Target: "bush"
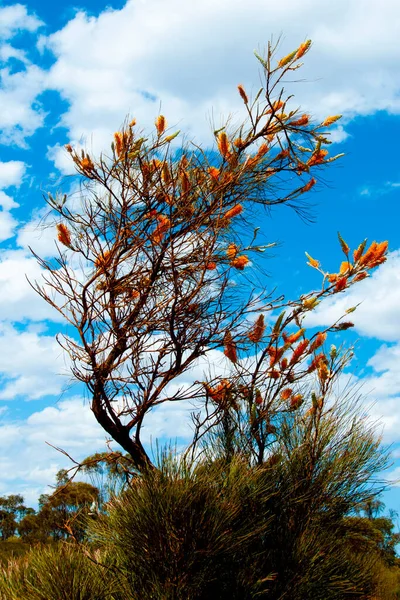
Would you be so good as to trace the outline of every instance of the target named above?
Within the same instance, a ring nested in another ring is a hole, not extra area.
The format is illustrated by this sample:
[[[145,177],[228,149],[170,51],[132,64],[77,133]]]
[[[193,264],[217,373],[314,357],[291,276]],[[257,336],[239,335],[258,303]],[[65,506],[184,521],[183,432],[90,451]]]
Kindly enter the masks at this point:
[[[107,564],[113,563],[124,576],[132,599],[156,598],[181,600],[215,598],[243,599],[252,597],[252,587],[256,577],[252,565],[256,558],[250,554],[250,546],[256,537],[267,531],[269,518],[262,509],[271,492],[260,468],[250,469],[245,462],[236,457],[228,466],[218,461],[207,465],[199,464],[191,468],[169,456],[162,461],[159,471],[150,471],[133,481],[133,487],[109,504],[109,514],[103,517],[93,526],[92,533],[97,541],[108,549]]]
[[[0,600],[20,600],[24,599],[35,600],[112,600],[117,597],[113,595],[113,589],[117,590],[117,583],[107,570],[99,566],[95,561],[97,557],[89,552],[85,555],[82,549],[67,543],[61,543],[56,545],[46,546],[38,546],[34,548],[25,556],[17,560],[10,560],[8,565],[0,570]]]
[[[298,412],[284,419],[268,460],[261,466],[253,465],[240,449],[240,440],[235,446],[220,443],[221,453],[215,453],[218,446],[214,438],[207,456],[191,465],[165,455],[157,470],[150,470],[133,480],[130,489],[110,502],[108,514],[100,517],[91,528],[91,537],[105,549],[107,565],[112,565],[127,588],[123,597],[138,600],[143,598],[185,600],[257,598],[303,600],[337,600],[360,597],[367,598],[383,585],[379,549],[373,545],[354,547],[356,519],[349,518],[361,505],[377,496],[379,489],[373,482],[374,475],[385,466],[386,457],[374,435],[361,417],[356,417],[357,408],[344,405],[332,406],[323,413]]]

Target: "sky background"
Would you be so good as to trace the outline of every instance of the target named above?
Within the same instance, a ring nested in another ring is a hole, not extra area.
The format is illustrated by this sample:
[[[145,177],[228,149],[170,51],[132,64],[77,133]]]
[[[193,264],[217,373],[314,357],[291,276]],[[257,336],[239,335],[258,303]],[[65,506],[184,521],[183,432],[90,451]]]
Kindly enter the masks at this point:
[[[335,271],[342,258],[336,237],[338,229],[353,249],[365,238],[389,241],[390,257],[371,278],[318,307],[313,316],[312,325],[328,325],[347,308],[361,302],[354,316],[355,330],[343,339],[356,345],[356,356],[350,369],[371,410],[371,416],[382,424],[384,444],[391,444],[393,464],[386,475],[390,480],[400,480],[400,234],[399,222],[400,172],[398,141],[400,137],[400,6],[397,0],[338,0],[328,3],[317,0],[228,0],[141,0],[105,2],[97,0],[58,3],[33,0],[26,4],[0,2],[0,495],[22,492],[28,504],[34,505],[61,467],[70,466],[65,458],[44,442],[63,448],[77,459],[105,448],[105,436],[89,410],[81,389],[70,382],[67,362],[54,336],[66,328],[56,315],[33,291],[25,278],[40,278],[40,270],[28,247],[47,257],[54,251],[55,231],[39,227],[45,213],[44,193],[70,189],[75,182],[65,143],[80,144],[95,152],[109,148],[111,138],[129,113],[144,128],[154,128],[154,119],[161,110],[172,127],[178,128],[207,149],[212,144],[212,131],[230,114],[239,119],[244,107],[235,87],[241,82],[248,92],[259,90],[260,72],[252,51],[265,49],[268,40],[281,38],[281,57],[309,38],[314,42],[297,82],[287,82],[287,88],[296,94],[296,103],[318,120],[340,112],[344,118],[332,131],[335,152],[346,152],[346,156],[324,172],[308,199],[314,222],[304,222],[289,208],[278,207],[260,224],[267,240],[280,242],[268,264],[271,286],[293,298],[321,284],[317,273],[306,266],[305,250],[320,260],[327,271]],[[174,403],[151,414],[144,438],[185,438],[189,433],[186,407]],[[387,507],[400,510],[400,487],[395,485],[384,497]]]

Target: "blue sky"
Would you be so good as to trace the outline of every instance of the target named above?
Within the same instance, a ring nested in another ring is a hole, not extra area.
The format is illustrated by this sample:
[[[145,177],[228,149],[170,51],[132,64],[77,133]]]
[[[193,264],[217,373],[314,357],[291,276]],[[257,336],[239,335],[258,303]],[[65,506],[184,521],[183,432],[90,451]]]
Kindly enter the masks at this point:
[[[37,229],[44,214],[43,192],[70,189],[72,171],[64,143],[83,144],[95,152],[109,147],[110,139],[129,112],[143,128],[152,127],[160,108],[169,121],[207,148],[212,138],[210,120],[217,126],[230,114],[241,116],[242,104],[235,87],[240,82],[249,90],[258,90],[259,72],[252,50],[264,48],[269,38],[282,35],[282,56],[310,37],[314,41],[299,82],[286,83],[300,105],[317,119],[342,112],[342,123],[332,130],[336,151],[347,155],[325,172],[309,198],[315,223],[306,223],[286,207],[278,207],[263,223],[263,232],[269,241],[280,241],[268,266],[271,284],[293,297],[319,285],[318,275],[306,266],[304,251],[321,260],[327,270],[335,270],[341,258],[336,236],[338,229],[353,248],[363,239],[389,240],[390,257],[371,278],[317,309],[312,324],[325,325],[351,305],[363,302],[354,316],[355,331],[347,336],[349,342],[357,341],[357,354],[352,366],[355,381],[361,385],[372,414],[384,425],[383,442],[392,445],[393,464],[387,476],[400,479],[400,235],[399,227],[400,167],[397,141],[400,136],[400,5],[393,0],[338,0],[328,5],[317,0],[288,0],[283,4],[266,0],[147,0],[102,2],[93,0],[62,4],[35,0],[26,4],[0,3],[0,340],[0,495],[21,492],[31,504],[52,483],[56,471],[68,463],[44,441],[64,448],[78,459],[104,447],[105,437],[90,413],[79,388],[69,384],[68,365],[53,336],[65,327],[30,289],[25,277],[40,277],[40,271],[29,252],[28,245],[46,256],[54,249],[54,231]],[[184,438],[187,433],[186,408],[175,405],[152,414],[147,435]],[[389,508],[400,509],[400,488],[395,487],[384,497]]]

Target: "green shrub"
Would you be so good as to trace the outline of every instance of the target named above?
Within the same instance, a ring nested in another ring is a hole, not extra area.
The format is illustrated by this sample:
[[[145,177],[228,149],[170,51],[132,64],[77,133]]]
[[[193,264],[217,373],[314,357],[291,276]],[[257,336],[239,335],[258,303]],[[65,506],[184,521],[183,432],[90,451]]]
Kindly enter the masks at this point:
[[[252,588],[256,577],[252,565],[255,559],[249,552],[250,546],[255,537],[267,532],[269,517],[265,518],[262,508],[270,492],[260,469],[249,470],[248,465],[237,458],[227,466],[217,461],[206,465],[200,464],[192,468],[169,457],[163,460],[159,471],[149,471],[132,483],[131,489],[111,501],[108,515],[101,517],[92,529],[92,534],[99,543],[107,548],[107,564],[114,564],[126,581],[131,598],[141,600],[145,598],[182,600],[216,598],[244,599],[252,597]]]
[[[88,558],[96,559],[95,555],[85,554],[82,549],[66,542],[55,545],[37,546],[22,558],[10,560],[7,566],[0,569],[0,600],[115,600],[111,590],[116,590],[117,584],[109,572]]]

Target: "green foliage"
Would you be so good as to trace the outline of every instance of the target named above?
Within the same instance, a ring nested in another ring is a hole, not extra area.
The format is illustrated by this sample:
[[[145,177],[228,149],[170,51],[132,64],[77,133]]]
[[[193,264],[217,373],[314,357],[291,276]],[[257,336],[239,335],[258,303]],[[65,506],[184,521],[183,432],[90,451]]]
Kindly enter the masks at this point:
[[[369,526],[380,535],[363,534],[368,544],[356,544],[360,518],[354,516],[361,507],[373,503],[381,489],[374,481],[374,477],[385,465],[387,459],[373,433],[362,418],[356,416],[358,406],[343,404],[331,406],[324,413],[296,412],[283,419],[267,460],[262,466],[252,465],[242,439],[235,439],[235,427],[222,421],[218,435],[214,433],[201,459],[191,464],[164,456],[157,470],[146,472],[132,481],[131,488],[110,503],[108,514],[101,516],[91,529],[91,536],[106,552],[108,564],[117,569],[130,591],[126,598],[182,599],[231,598],[245,599],[264,597],[275,600],[286,598],[293,600],[338,600],[350,598],[369,598],[383,583],[383,572],[394,581],[395,574],[385,569],[384,546],[387,557],[393,547],[385,539],[396,542],[388,522],[377,521]]]
[[[0,565],[6,565],[9,560],[17,558],[26,554],[29,550],[29,545],[25,543],[20,539],[11,538],[4,542],[0,542]]]
[[[18,518],[22,516],[27,510],[23,504],[24,498],[20,495],[10,495],[6,497],[0,497],[0,524],[1,540],[3,541],[13,536],[17,528]]]
[[[112,590],[117,590],[117,583],[107,570],[100,567],[95,561],[95,557],[89,550],[85,551],[67,543],[61,543],[56,545],[44,546],[32,549],[25,557],[16,561],[10,561],[7,567],[0,570],[0,600],[20,600],[24,599],[35,600],[112,600],[116,598]]]
[[[193,598],[248,598],[254,577],[248,579],[253,559],[249,551],[253,539],[267,530],[269,517],[259,520],[258,515],[270,493],[260,469],[249,470],[247,464],[238,458],[231,462],[229,467],[217,462],[207,465],[200,463],[191,468],[183,461],[179,462],[165,455],[157,471],[149,471],[132,481],[131,488],[110,503],[108,515],[100,517],[90,530],[93,538],[107,550],[107,564],[113,563],[127,583],[131,598],[189,599]]]

